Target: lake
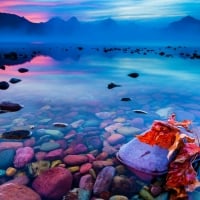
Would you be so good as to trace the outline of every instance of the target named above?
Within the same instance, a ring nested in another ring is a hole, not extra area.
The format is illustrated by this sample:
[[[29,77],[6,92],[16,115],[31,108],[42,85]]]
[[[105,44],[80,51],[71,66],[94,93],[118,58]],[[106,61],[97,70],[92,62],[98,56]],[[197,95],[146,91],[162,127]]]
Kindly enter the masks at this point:
[[[142,133],[150,127],[154,120],[161,120],[166,121],[170,114],[176,113],[177,121],[192,120],[192,129],[196,130],[195,138],[197,139],[200,120],[200,100],[199,77],[200,72],[199,47],[173,46],[105,46],[96,46],[65,44],[4,44],[0,48],[0,66],[5,65],[5,70],[0,69],[0,81],[8,82],[12,77],[22,80],[16,84],[9,83],[9,88],[5,90],[0,90],[0,103],[6,101],[17,103],[24,106],[20,111],[1,113],[0,128],[1,133],[9,131],[22,129],[31,130],[33,136],[29,139],[15,140],[1,139],[0,143],[11,142],[21,142],[22,146],[28,146],[35,152],[32,157],[19,161],[21,164],[16,165],[16,155],[9,155],[12,161],[5,165],[0,161],[3,170],[0,176],[0,184],[15,179],[21,173],[30,178],[27,183],[30,187],[35,175],[30,172],[31,163],[41,160],[47,160],[51,166],[55,161],[60,160],[59,166],[70,168],[75,178],[80,177],[79,168],[71,168],[76,166],[80,167],[82,163],[69,164],[64,158],[68,155],[90,154],[94,158],[105,161],[105,166],[118,166],[115,155],[121,146],[134,138],[136,134]],[[127,194],[128,198],[137,197],[139,188],[146,184],[131,173],[126,177],[129,181],[133,176],[137,183]],[[112,194],[117,194],[116,184],[109,192],[99,195],[105,199]],[[13,167],[17,170],[14,175],[8,176],[4,173],[8,167]],[[117,133],[124,137],[113,142],[108,139],[111,135]],[[61,153],[51,156],[46,154],[59,148]],[[92,169],[98,174],[101,168],[97,163]],[[0,147],[0,150],[15,149],[19,147]],[[24,73],[18,72],[21,67],[29,70]],[[78,187],[78,183],[74,177],[73,188]],[[138,77],[130,77],[130,73],[136,73]],[[8,56],[12,52],[16,52],[17,56]],[[121,194],[125,195],[127,189],[122,189]],[[114,87],[108,88],[110,83],[114,83]],[[0,153],[1,160],[4,156]],[[135,132],[131,131],[134,126]]]

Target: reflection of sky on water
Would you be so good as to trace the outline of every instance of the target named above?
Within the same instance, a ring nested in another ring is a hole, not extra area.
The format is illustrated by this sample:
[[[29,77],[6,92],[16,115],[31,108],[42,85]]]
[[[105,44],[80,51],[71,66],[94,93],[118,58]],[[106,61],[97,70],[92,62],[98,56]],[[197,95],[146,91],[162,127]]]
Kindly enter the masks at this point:
[[[0,91],[3,99],[16,99],[17,100],[28,99],[32,101],[40,101],[40,99],[48,98],[57,101],[64,101],[73,103],[89,101],[107,101],[117,99],[124,96],[134,97],[140,95],[151,95],[155,93],[159,93],[168,92],[172,94],[183,94],[187,91],[190,95],[199,95],[195,92],[198,90],[198,78],[199,70],[197,67],[199,61],[193,60],[185,60],[181,58],[171,58],[149,57],[151,58],[124,56],[104,57],[97,55],[85,55],[80,57],[79,60],[73,60],[69,58],[59,61],[55,61],[50,57],[41,55],[34,58],[29,62],[19,65],[9,66],[0,74],[1,80],[8,80],[13,77],[23,79],[20,83],[14,84],[10,84],[10,88],[6,91]],[[107,90],[107,84],[111,82],[122,85],[122,87],[115,88],[111,90]],[[131,78],[126,75],[132,72],[137,72],[141,75],[136,79]],[[17,71],[21,67],[29,68],[29,72],[21,74]]]

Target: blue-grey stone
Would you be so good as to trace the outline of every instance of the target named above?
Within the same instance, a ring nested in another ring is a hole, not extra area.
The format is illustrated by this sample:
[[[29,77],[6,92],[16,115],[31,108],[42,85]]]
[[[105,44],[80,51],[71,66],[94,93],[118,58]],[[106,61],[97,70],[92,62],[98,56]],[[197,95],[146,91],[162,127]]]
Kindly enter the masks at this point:
[[[6,169],[11,166],[12,166],[15,154],[15,150],[13,149],[6,149],[8,150],[4,150],[0,152],[0,169]]]

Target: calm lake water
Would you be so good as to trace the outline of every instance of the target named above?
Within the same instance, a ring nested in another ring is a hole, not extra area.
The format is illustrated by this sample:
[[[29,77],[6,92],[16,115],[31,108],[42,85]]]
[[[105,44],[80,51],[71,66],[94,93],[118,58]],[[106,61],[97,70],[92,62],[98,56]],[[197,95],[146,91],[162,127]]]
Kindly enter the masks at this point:
[[[105,135],[105,127],[113,124],[116,122],[120,122],[122,126],[133,126],[141,129],[141,132],[149,128],[154,120],[165,120],[172,112],[176,113],[178,121],[186,119],[192,120],[194,128],[198,128],[200,124],[200,107],[199,103],[200,99],[199,77],[200,73],[200,60],[193,57],[193,53],[199,53],[199,47],[169,46],[94,46],[54,44],[22,44],[18,45],[2,44],[0,50],[0,65],[5,65],[6,69],[0,71],[0,81],[9,81],[10,78],[18,78],[23,81],[15,84],[11,84],[7,90],[0,90],[0,102],[9,101],[21,104],[25,107],[17,112],[5,113],[1,114],[0,121],[0,129],[1,133],[7,131],[18,129],[26,129],[33,125],[33,134],[39,140],[41,136],[37,135],[38,129],[50,129],[55,130],[59,129],[64,135],[72,130],[79,134],[94,130],[100,135]],[[4,54],[12,51],[17,52],[18,58],[13,60],[4,58]],[[63,129],[57,128],[52,125],[56,122],[68,123],[69,127]],[[121,86],[112,89],[108,89],[107,85],[111,82]],[[23,67],[28,69],[29,71],[25,73],[19,73],[18,69]],[[127,75],[131,73],[137,73],[140,75],[136,79]],[[143,110],[148,114],[135,113],[134,110]],[[104,112],[108,115],[104,116],[99,117],[98,113]],[[36,146],[41,145],[36,143],[34,152],[39,151]],[[130,98],[130,101],[122,101],[122,98]],[[127,142],[134,137],[127,137]],[[139,123],[135,120],[139,118]]]

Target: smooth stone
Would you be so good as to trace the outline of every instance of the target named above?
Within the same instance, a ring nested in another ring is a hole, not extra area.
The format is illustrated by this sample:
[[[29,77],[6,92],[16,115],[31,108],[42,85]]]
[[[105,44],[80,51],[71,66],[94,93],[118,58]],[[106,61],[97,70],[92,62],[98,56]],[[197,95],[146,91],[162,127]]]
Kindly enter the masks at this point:
[[[134,182],[130,179],[125,176],[115,176],[113,179],[113,180],[111,188],[111,193],[117,195],[124,195],[128,197],[131,197],[133,195],[134,191]]]
[[[37,152],[36,154],[35,152],[35,157],[37,161],[44,160],[45,156],[46,156],[47,152]]]
[[[6,176],[14,176],[17,171],[15,168],[11,167],[10,167],[6,169]]]
[[[23,106],[17,103],[13,103],[9,101],[4,101],[0,103],[0,111],[3,111],[8,112],[6,111],[10,112],[13,112],[21,110],[23,107]]]
[[[32,186],[34,190],[42,196],[42,197],[53,200],[57,200],[62,198],[62,196],[68,193],[72,185],[72,180],[73,178],[71,172],[70,173],[67,169],[59,167],[54,167],[56,168],[52,168],[42,173],[34,179]]]
[[[125,126],[121,127],[116,130],[117,132],[118,133],[125,136],[135,136],[137,134],[141,133],[141,129],[139,129],[135,127],[134,127]]]
[[[78,194],[78,200],[90,200],[91,192],[87,190],[80,188],[79,187]]]
[[[45,129],[40,129],[36,132],[43,135],[44,134],[49,135],[57,139],[63,138],[64,136],[64,135],[61,131],[57,130]]]
[[[0,151],[8,149],[17,149],[21,147],[23,147],[23,143],[21,142],[1,142],[0,145]]]
[[[116,195],[112,196],[108,199],[111,200],[127,200],[129,199],[125,196],[119,195]]]
[[[20,68],[19,67],[18,72],[23,73],[30,71],[26,68]]]
[[[100,123],[98,120],[92,119],[90,120],[85,121],[84,126],[85,127],[98,127]]]
[[[138,170],[138,171],[150,174],[155,174],[153,173],[160,174],[167,173],[169,161],[167,157],[168,153],[168,150],[160,147],[156,145],[152,146],[145,143],[141,142],[136,138],[135,138],[126,144],[122,146],[117,154],[117,156],[122,163],[126,165],[130,168],[134,170]]]
[[[30,181],[29,177],[26,175],[21,175],[14,177],[14,178],[7,182],[8,183],[12,183],[22,185],[28,185]]]
[[[65,154],[79,154],[87,152],[88,150],[87,146],[83,144],[76,144],[75,146],[69,147],[69,148],[65,150]]]
[[[57,122],[53,123],[53,126],[57,127],[64,128],[69,126],[69,124],[60,122]]]
[[[6,169],[10,166],[12,165],[14,158],[15,154],[15,150],[13,149],[6,149],[8,150],[4,150],[0,152],[0,169]]]
[[[68,165],[80,165],[84,163],[88,162],[88,157],[84,155],[68,155],[64,157],[63,161]]]
[[[0,88],[1,90],[5,90],[9,88],[9,83],[5,81],[0,81]]]
[[[11,78],[9,81],[10,83],[15,84],[22,81],[20,80],[22,79],[15,78]]]
[[[23,185],[19,185],[14,183],[6,183],[2,185],[0,185],[0,199],[3,200],[41,200],[40,196],[34,191],[28,187]]]
[[[115,133],[115,131],[123,126],[123,124],[121,123],[116,123],[112,124],[108,126],[107,125],[104,129],[108,132],[113,133]]]
[[[171,112],[172,114],[173,108],[171,107],[165,107],[167,108],[162,108],[157,110],[156,113],[157,114],[161,117],[167,119],[170,114]]]
[[[63,157],[63,149],[57,149],[52,151],[51,151],[46,154],[44,159],[47,160],[51,160],[51,161],[55,160],[60,159]]]
[[[94,178],[91,176],[93,175],[87,174],[83,176],[82,176],[79,183],[79,188],[86,189],[84,190],[92,191],[94,183]]]
[[[101,169],[107,166],[113,166],[114,165],[113,161],[109,160],[107,161],[95,161],[92,163],[93,167],[93,168],[97,169]]]
[[[40,147],[40,150],[43,151],[47,152],[60,148],[60,144],[59,144],[55,142],[47,142],[43,143]]]
[[[53,162],[52,160],[51,167],[51,168],[56,167],[61,164],[62,164],[62,161],[60,160],[54,160]]]
[[[115,117],[116,113],[117,112],[99,112],[95,114],[98,118],[103,119],[107,119]]]
[[[21,168],[25,166],[27,164],[33,159],[34,155],[34,150],[30,147],[24,147],[20,148],[16,150],[16,154],[14,160],[14,166],[17,168]]]
[[[107,138],[108,143],[112,145],[118,144],[121,143],[125,140],[125,137],[123,135],[119,134],[113,134]]]
[[[72,173],[79,172],[80,168],[79,166],[74,166],[66,168]]]
[[[76,121],[75,121],[70,124],[72,128],[78,128],[82,126],[84,122],[85,121],[81,119]]]
[[[88,173],[91,168],[92,168],[92,164],[90,163],[86,163],[82,165],[81,165],[80,169],[80,173],[83,174],[84,174]]]
[[[97,177],[93,187],[93,191],[94,195],[99,195],[100,193],[109,191],[110,186],[112,182],[113,178],[115,174],[115,168],[111,166],[106,166],[108,167],[104,167],[99,173]]]
[[[6,170],[0,169],[0,177],[2,177],[6,175]]]
[[[30,163],[26,166],[28,174],[32,177],[35,177],[39,175],[45,171],[47,171],[50,167],[50,161],[42,160],[40,161]]]

